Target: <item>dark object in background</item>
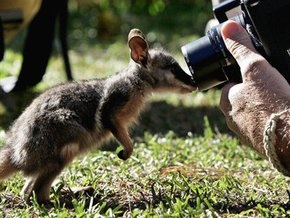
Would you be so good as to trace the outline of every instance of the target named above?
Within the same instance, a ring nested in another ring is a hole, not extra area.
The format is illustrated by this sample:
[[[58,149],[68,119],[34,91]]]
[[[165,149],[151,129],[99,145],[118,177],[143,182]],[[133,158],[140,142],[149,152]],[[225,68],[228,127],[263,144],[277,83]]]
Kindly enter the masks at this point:
[[[1,16],[0,16],[0,60],[1,62],[4,56],[4,47],[5,49],[4,41],[4,37],[2,33],[1,35],[2,32],[3,34],[3,29],[2,20]]]
[[[278,69],[288,82],[290,81],[290,36],[289,32],[290,28],[290,1],[284,0],[278,0],[274,1],[270,0],[228,0],[214,7],[214,12],[216,17],[221,24],[210,29],[205,36],[182,47],[182,51],[188,66],[193,76],[193,78],[200,91],[206,90],[210,88],[218,85],[227,81],[241,81],[241,77],[239,68],[235,60],[226,48],[220,33],[222,23],[229,19],[233,19],[240,23],[249,33],[256,48],[272,65]]]
[[[4,29],[4,24],[12,25],[21,23],[22,21],[23,23],[23,14],[21,10],[15,9],[17,10],[11,9],[13,10],[1,10],[0,13],[0,61],[2,61],[4,57],[5,46]],[[15,109],[15,104],[11,97],[10,97],[8,93],[7,94],[1,86],[0,87],[0,99],[2,102],[8,109],[13,110]]]
[[[19,92],[34,86],[41,81],[46,71],[47,65],[52,51],[56,28],[58,23],[59,31],[58,30],[62,54],[64,62],[66,75],[68,80],[73,80],[72,76],[68,53],[67,36],[68,6],[68,0],[42,0],[40,8],[37,13],[29,24],[22,54],[23,56],[23,61],[20,72],[12,92]],[[4,33],[6,26],[11,27],[8,25],[18,25],[24,22],[24,16],[21,8],[13,9],[13,2],[11,2],[11,8],[0,10],[0,61],[2,61],[5,50],[5,40]],[[13,110],[15,109],[15,104],[9,94],[0,86],[0,100],[8,109]],[[14,79],[7,83],[13,87]]]
[[[68,6],[68,0],[42,0],[41,6],[38,12],[33,19],[29,25],[27,34],[24,46],[23,55],[23,61],[18,79],[15,86],[12,91],[22,91],[39,83],[45,73],[49,59],[50,55],[51,55],[57,22],[59,22],[59,35],[62,53],[64,61],[66,73],[69,80],[72,80],[72,76],[71,71],[68,54],[67,35]]]

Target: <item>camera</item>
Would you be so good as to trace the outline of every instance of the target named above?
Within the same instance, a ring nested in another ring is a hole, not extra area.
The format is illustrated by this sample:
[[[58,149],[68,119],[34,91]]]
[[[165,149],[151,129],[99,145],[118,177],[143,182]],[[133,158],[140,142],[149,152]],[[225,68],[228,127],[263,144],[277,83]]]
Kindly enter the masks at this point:
[[[214,15],[220,24],[217,25],[208,30],[205,36],[185,45],[181,49],[188,67],[197,86],[200,91],[206,90],[228,81],[237,82],[241,82],[240,69],[234,58],[226,48],[220,32],[221,27],[226,20],[231,19],[236,21],[246,29],[250,36],[255,47],[267,60],[274,67],[284,76],[286,80],[290,83],[290,0],[228,0],[217,5],[213,9]]]

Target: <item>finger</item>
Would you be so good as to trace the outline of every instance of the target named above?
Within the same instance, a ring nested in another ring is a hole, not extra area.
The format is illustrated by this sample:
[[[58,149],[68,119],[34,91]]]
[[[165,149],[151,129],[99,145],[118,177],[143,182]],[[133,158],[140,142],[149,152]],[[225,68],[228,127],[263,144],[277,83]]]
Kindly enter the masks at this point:
[[[243,27],[234,21],[231,20],[224,23],[221,29],[221,33],[227,48],[236,60],[240,67],[243,81],[252,80],[254,75],[261,71],[255,68],[260,67],[260,63],[266,61],[264,57],[259,54],[253,45],[253,44],[249,35]]]
[[[227,116],[232,107],[229,99],[229,95],[230,89],[236,84],[232,83],[227,83],[222,89],[222,90],[219,106],[220,110],[222,111],[225,116]]]

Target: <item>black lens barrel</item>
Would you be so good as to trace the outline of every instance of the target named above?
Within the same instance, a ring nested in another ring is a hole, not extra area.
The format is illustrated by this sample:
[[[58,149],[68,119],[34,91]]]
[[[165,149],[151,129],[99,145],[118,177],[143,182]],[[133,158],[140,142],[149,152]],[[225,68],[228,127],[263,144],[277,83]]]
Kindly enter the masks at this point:
[[[227,65],[226,61],[226,57],[225,46],[223,41],[219,32],[220,27],[214,27],[208,31],[207,35],[182,47],[181,49],[184,56],[187,64],[193,76],[193,78],[199,89],[201,91],[208,89],[224,82],[228,80],[226,75],[223,70],[223,67]]]

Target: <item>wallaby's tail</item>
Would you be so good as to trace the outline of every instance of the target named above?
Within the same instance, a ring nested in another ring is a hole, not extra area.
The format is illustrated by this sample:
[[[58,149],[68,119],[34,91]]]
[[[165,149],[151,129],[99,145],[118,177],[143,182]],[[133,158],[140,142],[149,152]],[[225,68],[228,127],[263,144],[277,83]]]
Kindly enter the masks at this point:
[[[17,169],[12,163],[11,160],[11,151],[9,147],[8,146],[4,146],[0,148],[0,180],[2,180],[9,176],[18,170]]]

